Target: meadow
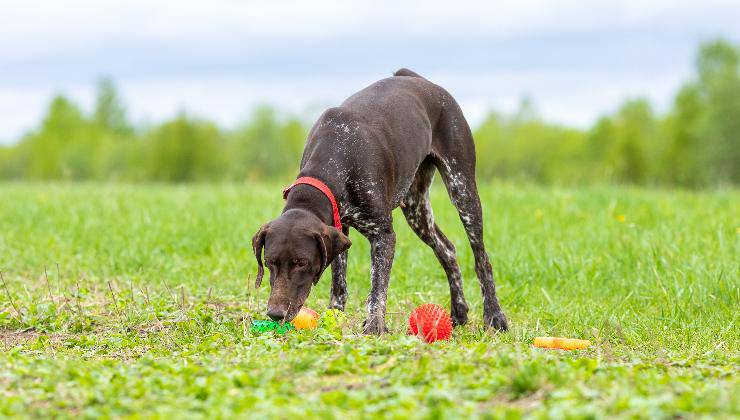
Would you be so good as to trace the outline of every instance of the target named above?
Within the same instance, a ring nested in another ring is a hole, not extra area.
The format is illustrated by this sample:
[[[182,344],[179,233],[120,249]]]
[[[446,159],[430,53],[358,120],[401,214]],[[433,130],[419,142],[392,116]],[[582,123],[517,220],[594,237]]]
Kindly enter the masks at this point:
[[[525,184],[493,183],[480,186],[485,215],[485,238],[494,268],[500,300],[512,327],[504,334],[482,330],[481,298],[462,226],[440,185],[432,189],[437,222],[456,245],[471,311],[471,323],[455,330],[451,341],[427,345],[405,334],[407,313],[416,305],[433,301],[450,309],[447,281],[431,250],[415,237],[399,213],[394,214],[398,241],[389,294],[388,335],[373,337],[360,334],[369,282],[368,242],[352,231],[348,278],[350,296],[346,323],[283,335],[252,335],[249,322],[262,318],[270,286],[252,287],[256,266],[249,243],[252,233],[281,210],[280,185],[167,185],[0,183],[0,417],[153,417],[224,418],[233,416],[334,418],[351,417],[575,417],[740,417],[738,308],[740,303],[740,189],[694,191],[606,186],[576,187],[542,187]],[[593,345],[585,351],[566,352],[533,349],[532,338],[543,334],[591,339]],[[306,304],[322,313],[328,303],[330,276],[328,270]]]

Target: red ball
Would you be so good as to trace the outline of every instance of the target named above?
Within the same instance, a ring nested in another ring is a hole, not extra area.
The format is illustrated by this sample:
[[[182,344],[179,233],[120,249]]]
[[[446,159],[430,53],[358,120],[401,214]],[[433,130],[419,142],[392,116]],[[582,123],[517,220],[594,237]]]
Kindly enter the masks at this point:
[[[438,340],[449,340],[452,333],[452,322],[450,316],[441,306],[432,303],[419,306],[412,312],[409,318],[409,323],[408,334],[418,336],[428,343],[432,343]]]

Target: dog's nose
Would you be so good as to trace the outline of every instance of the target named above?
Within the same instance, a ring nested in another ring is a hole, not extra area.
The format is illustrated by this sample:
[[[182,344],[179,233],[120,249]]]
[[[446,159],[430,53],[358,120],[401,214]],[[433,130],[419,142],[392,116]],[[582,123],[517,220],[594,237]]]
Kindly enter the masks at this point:
[[[267,313],[268,317],[269,317],[274,321],[280,321],[284,319],[286,315],[286,311],[285,310],[275,309],[269,309]]]

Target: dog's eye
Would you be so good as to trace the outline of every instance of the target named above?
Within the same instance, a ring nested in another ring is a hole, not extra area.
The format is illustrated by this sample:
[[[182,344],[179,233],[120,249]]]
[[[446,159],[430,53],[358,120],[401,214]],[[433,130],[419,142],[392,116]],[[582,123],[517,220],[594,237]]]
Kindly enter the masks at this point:
[[[307,261],[304,259],[293,259],[292,262],[293,265],[297,267],[304,267],[307,265]]]

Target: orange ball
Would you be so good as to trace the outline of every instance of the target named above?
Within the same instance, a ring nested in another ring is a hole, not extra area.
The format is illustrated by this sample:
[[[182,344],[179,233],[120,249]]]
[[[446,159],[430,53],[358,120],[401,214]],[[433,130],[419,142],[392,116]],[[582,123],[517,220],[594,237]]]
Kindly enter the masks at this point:
[[[319,314],[311,309],[303,306],[296,316],[291,322],[294,327],[299,330],[306,329],[313,329],[317,328],[319,316]]]
[[[434,304],[425,304],[416,308],[410,315],[408,333],[410,335],[416,335],[428,343],[432,343],[438,340],[449,340],[452,333],[452,322],[450,316],[441,306]]]

